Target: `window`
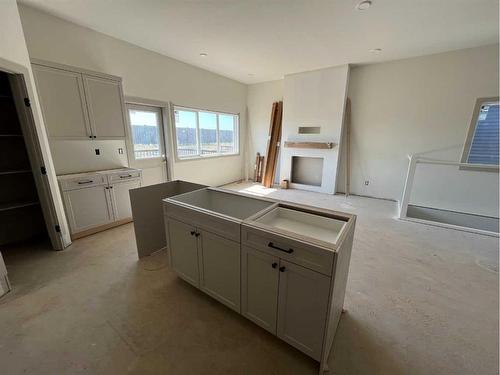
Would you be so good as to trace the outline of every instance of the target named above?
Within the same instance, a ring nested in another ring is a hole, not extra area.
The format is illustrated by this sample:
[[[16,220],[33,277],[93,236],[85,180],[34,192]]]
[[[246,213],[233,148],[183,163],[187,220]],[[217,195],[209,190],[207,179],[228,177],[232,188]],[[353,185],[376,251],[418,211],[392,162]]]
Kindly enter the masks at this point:
[[[498,98],[484,98],[477,100],[467,138],[465,143],[464,150],[462,157],[462,163],[466,163],[471,165],[472,168],[475,165],[486,165],[499,166],[499,110],[500,106]]]
[[[162,145],[162,129],[161,108],[150,106],[132,104],[128,104],[127,106],[129,114],[133,147],[133,155],[136,160],[152,159],[163,158]]]
[[[239,150],[238,144],[239,140],[238,136],[239,116],[234,114],[222,113],[210,111],[198,110],[181,107],[174,107],[175,129],[175,135],[177,158],[181,159],[238,154]]]

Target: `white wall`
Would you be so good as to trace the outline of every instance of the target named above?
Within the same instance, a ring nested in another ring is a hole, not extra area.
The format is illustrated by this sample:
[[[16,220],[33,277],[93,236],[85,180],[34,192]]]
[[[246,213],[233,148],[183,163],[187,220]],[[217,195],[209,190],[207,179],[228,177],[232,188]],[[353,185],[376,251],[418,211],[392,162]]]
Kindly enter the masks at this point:
[[[24,35],[16,2],[15,0],[2,0],[0,3],[0,69],[9,69],[9,72],[23,74],[27,91],[32,103],[31,108],[42,155],[44,164],[47,171],[47,178],[50,189],[49,195],[53,202],[54,213],[57,221],[61,229],[63,244],[66,245],[70,243],[69,232],[62,203],[62,201],[58,187],[54,168],[41,113],[30,63]]]
[[[351,150],[351,193],[400,201],[408,164],[407,154],[420,153],[427,157],[458,161],[470,122],[476,98],[481,97],[498,96],[498,46],[494,45],[378,64],[351,67],[348,94],[352,101]],[[415,204],[496,216],[498,211],[498,174],[459,171],[434,167],[419,166],[411,202]],[[265,153],[265,149],[272,102],[283,96],[283,80],[249,86],[248,96],[249,142],[249,163],[253,168],[255,152]],[[337,185],[342,192],[344,185],[344,166],[342,161]],[[460,173],[461,186],[455,182]],[[364,185],[364,180],[369,181],[369,185]],[[483,186],[480,195],[477,189]]]
[[[498,96],[498,46],[488,46],[385,63],[356,67],[351,70],[349,93],[352,103],[351,152],[351,193],[400,200],[408,164],[407,154],[421,153],[429,157],[438,157],[458,161],[459,152],[465,140],[476,98],[481,97]],[[450,202],[442,202],[449,208],[457,199],[453,195],[453,186],[449,186],[449,192]],[[425,204],[425,195],[419,197],[419,204]],[[479,188],[481,176],[476,176]],[[364,181],[369,181],[369,186],[364,185]],[[432,177],[427,181],[432,184]],[[429,203],[433,200],[429,195]]]
[[[283,100],[283,80],[278,81],[272,81],[248,86],[247,107],[248,133],[247,132],[248,168],[249,178],[253,180],[256,155],[257,151],[262,155],[266,154],[267,143],[269,135],[269,131],[272,107],[272,103]]]
[[[246,132],[246,85],[209,72],[102,34],[65,21],[26,6],[19,6],[30,57],[62,63],[122,77],[125,95],[150,99],[198,108],[240,113],[240,155],[220,158],[178,162],[173,162],[172,178],[213,185],[223,184],[243,178],[244,154],[245,143],[243,137]]]
[[[284,83],[284,101],[282,135],[282,144],[287,141],[333,142],[335,146],[331,149],[307,149],[282,147],[281,156],[280,179],[291,179],[292,156],[314,157],[323,158],[322,184],[318,187],[306,185],[300,187],[309,190],[333,194],[335,189],[343,123],[343,119],[349,74],[349,68],[346,64],[341,66],[295,74],[285,76]],[[302,126],[320,127],[320,134],[299,134],[297,129]],[[290,187],[299,187],[295,185],[290,181]]]

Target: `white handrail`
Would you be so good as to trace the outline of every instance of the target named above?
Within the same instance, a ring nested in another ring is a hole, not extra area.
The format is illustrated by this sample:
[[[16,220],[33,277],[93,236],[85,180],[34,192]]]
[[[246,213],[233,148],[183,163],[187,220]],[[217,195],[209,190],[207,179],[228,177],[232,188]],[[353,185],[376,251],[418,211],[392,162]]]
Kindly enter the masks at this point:
[[[430,164],[445,165],[449,165],[463,167],[483,169],[490,169],[493,171],[498,171],[500,166],[488,164],[476,164],[457,162],[453,161],[443,160],[428,158],[416,155],[407,155],[410,160],[413,158],[415,159],[417,163]]]

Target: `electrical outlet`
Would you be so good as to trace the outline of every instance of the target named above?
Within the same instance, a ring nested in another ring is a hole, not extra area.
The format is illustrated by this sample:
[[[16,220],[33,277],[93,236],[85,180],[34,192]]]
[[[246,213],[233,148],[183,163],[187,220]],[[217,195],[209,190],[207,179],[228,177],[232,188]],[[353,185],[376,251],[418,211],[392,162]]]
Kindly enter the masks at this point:
[[[95,149],[95,153],[96,155],[100,155],[100,149]]]
[[[368,186],[370,182],[369,180],[365,180],[364,183],[365,186]]]
[[[119,154],[123,154],[123,148],[118,148],[118,152]]]

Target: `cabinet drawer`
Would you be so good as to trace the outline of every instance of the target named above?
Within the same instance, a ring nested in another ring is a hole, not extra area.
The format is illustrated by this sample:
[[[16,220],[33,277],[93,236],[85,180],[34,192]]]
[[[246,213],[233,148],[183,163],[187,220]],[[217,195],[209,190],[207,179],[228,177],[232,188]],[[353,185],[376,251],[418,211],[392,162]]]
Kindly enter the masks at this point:
[[[320,248],[273,233],[263,231],[249,226],[242,225],[241,241],[242,245],[245,245],[303,266],[310,269],[321,273],[330,276],[332,272],[332,267],[335,253],[329,250]]]
[[[101,185],[107,183],[105,176],[97,174],[89,174],[83,176],[65,180],[60,180],[61,190],[65,191]]]
[[[117,173],[112,173],[108,175],[109,181],[111,183],[121,181],[125,181],[133,179],[136,179],[141,177],[141,171],[137,170],[133,170],[135,171],[129,171]]]
[[[178,220],[182,222],[189,223],[197,227],[208,231],[234,241],[240,242],[240,223],[226,219],[221,218],[207,213],[168,202],[163,202],[164,214],[168,217]]]

